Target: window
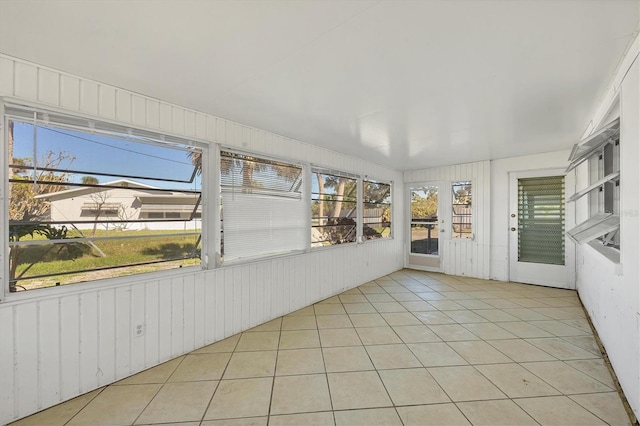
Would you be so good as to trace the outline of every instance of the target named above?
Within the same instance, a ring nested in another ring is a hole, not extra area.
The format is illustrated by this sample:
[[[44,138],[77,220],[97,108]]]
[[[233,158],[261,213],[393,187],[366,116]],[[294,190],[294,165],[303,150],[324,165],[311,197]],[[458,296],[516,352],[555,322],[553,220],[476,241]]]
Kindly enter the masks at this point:
[[[319,169],[312,169],[311,208],[311,247],[319,247],[356,242],[357,234],[358,211],[357,206],[357,177],[337,172],[332,172]]]
[[[617,119],[607,124],[579,143],[575,145],[569,158],[570,164],[566,171],[572,170],[586,161],[588,165],[590,185],[571,196],[568,201],[575,201],[587,195],[589,196],[589,219],[568,231],[568,235],[576,242],[583,243],[598,241],[600,245],[618,250],[620,246],[620,145],[620,121]]]
[[[222,222],[222,261],[226,262],[263,256],[275,255],[305,250],[307,242],[307,208],[302,196],[303,188],[303,171],[302,166],[231,151],[221,151],[220,173],[224,218]]]
[[[469,181],[452,182],[452,238],[458,238],[469,239],[473,238],[472,229],[472,183]]]
[[[201,158],[205,151],[190,141],[123,127],[15,105],[6,105],[5,123],[7,146],[7,169],[9,200],[7,213],[9,234],[7,251],[10,291],[20,291],[201,264],[201,219],[194,217],[201,209]],[[170,215],[175,211],[183,212],[179,217]]]
[[[411,206],[411,222],[410,226],[411,232],[411,254],[439,255],[439,224],[438,218],[439,214],[438,210],[439,206],[438,198],[439,188],[436,184],[431,186],[415,187],[410,188]]]
[[[391,185],[386,183],[382,183],[363,179],[363,240],[370,240],[391,237]]]

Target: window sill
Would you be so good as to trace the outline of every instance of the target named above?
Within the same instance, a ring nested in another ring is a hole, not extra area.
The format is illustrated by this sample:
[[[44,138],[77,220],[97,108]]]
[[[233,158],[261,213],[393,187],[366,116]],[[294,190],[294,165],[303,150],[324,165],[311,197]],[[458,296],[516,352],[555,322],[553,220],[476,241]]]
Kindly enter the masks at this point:
[[[603,245],[600,241],[595,240],[588,243],[587,245],[591,247],[611,262],[616,265],[616,273],[621,272],[620,257],[620,251],[614,248]]]

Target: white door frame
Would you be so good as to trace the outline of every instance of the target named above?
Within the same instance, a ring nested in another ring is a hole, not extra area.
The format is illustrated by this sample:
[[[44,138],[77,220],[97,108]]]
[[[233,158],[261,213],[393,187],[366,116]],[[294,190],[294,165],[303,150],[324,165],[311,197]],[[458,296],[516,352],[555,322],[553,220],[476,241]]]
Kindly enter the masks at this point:
[[[575,225],[575,210],[568,207],[566,201],[571,191],[575,186],[575,173],[565,174],[564,169],[555,168],[524,171],[510,172],[509,179],[509,280],[513,281],[567,289],[575,289],[575,245],[565,234],[565,265],[550,265],[522,262],[518,262],[517,258],[518,252],[518,179],[548,176],[565,176],[565,230],[570,229]]]
[[[440,180],[433,180],[431,181],[410,182],[405,184],[405,192],[408,198],[405,217],[407,226],[406,227],[405,234],[407,241],[405,252],[405,267],[413,269],[422,270],[430,272],[444,272],[445,242],[449,237],[449,229],[450,215],[446,214],[446,209],[448,198],[447,182]],[[411,254],[411,187],[438,186],[438,223],[439,227],[438,240],[438,255]],[[437,258],[437,266],[432,265]],[[419,261],[412,262],[412,258]],[[425,262],[419,260],[424,258]]]

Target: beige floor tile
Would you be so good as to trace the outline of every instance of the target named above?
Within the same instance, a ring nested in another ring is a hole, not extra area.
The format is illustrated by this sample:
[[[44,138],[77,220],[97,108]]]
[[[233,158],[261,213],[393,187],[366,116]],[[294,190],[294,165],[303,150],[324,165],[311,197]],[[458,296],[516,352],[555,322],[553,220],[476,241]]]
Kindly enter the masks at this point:
[[[325,329],[319,330],[320,339],[322,347],[352,346],[357,345],[362,345],[361,341],[355,329],[351,328],[347,329]]]
[[[462,310],[465,308],[455,301],[451,300],[434,300],[429,302],[432,305],[436,308],[441,311],[457,311]]]
[[[298,315],[294,316],[288,316],[283,318],[281,330],[283,331],[298,330],[312,330],[317,329],[316,319],[315,315]]]
[[[253,332],[276,331],[280,331],[282,322],[282,318],[276,318],[276,319],[269,321],[265,323],[252,328],[246,331],[247,332]]]
[[[462,306],[467,309],[473,310],[482,309],[493,309],[494,307],[485,302],[481,300],[473,299],[469,299],[471,300],[461,300],[457,302]]]
[[[391,312],[389,313],[382,313],[381,315],[390,326],[396,326],[419,325],[423,324],[412,314],[407,312]]]
[[[500,309],[484,309],[482,310],[475,310],[474,312],[486,319],[492,322],[501,322],[516,321],[519,319],[514,316],[507,313]]]
[[[538,422],[542,425],[561,425],[565,426],[572,425],[580,426],[595,425],[605,425],[605,423],[575,402],[564,396],[547,397],[518,399],[513,401],[517,404]]]
[[[226,370],[223,376],[224,379],[235,379],[244,378],[265,377],[274,376],[277,352],[275,351],[264,351],[260,352],[237,352],[232,355]]]
[[[558,395],[561,393],[550,386],[545,382],[518,364],[511,363],[509,364],[481,365],[476,366],[477,369],[503,392],[511,398],[532,397]]]
[[[412,368],[408,369],[386,370],[378,372],[395,406],[404,405],[411,405],[428,404],[450,402],[450,400],[444,391],[424,368]]]
[[[287,415],[270,416],[269,421],[269,426],[333,426],[335,425],[333,412],[318,412],[314,413],[295,414]]]
[[[578,347],[560,338],[543,338],[541,339],[527,339],[527,342],[532,344],[540,349],[561,360],[589,359],[598,358],[599,356]]]
[[[328,376],[331,398],[334,410],[365,408],[388,407],[392,404],[382,383],[377,373],[373,372],[366,372],[329,373]]]
[[[539,308],[532,308],[533,310],[551,318],[560,320],[567,319],[578,318],[581,316],[573,312],[568,308],[543,307]],[[579,308],[580,312],[582,312],[582,308]]]
[[[192,352],[192,354],[201,353],[212,353],[229,352],[233,352],[240,338],[240,333],[225,339],[202,348]]]
[[[435,291],[431,291],[421,292],[416,293],[420,298],[427,301],[448,300],[447,297],[434,290]]]
[[[340,304],[342,303],[338,297],[339,296],[333,296],[316,303],[319,304]]]
[[[429,325],[429,328],[444,341],[461,341],[480,340],[479,338],[461,325],[457,324],[442,324],[440,325]]]
[[[299,349],[320,347],[319,335],[317,330],[293,330],[291,331],[283,331],[281,332],[279,349]]]
[[[509,339],[514,339],[518,337],[497,325],[492,323],[474,323],[472,324],[462,324],[465,328],[484,340]]]
[[[356,287],[345,291],[340,294],[343,295],[359,295],[363,294],[360,289],[361,288]]]
[[[470,364],[482,364],[505,363],[512,362],[509,358],[493,347],[483,341],[466,341],[462,342],[449,342],[449,346],[455,350],[460,355]]]
[[[375,409],[366,409],[342,411],[335,411],[335,421],[336,426],[396,426],[402,426],[402,423],[395,409],[391,408],[379,408]]]
[[[503,322],[499,323],[499,326],[520,338],[534,338],[549,337],[553,337],[553,335],[527,322],[519,321],[513,322]]]
[[[416,301],[399,301],[408,311],[413,312],[424,312],[435,311],[436,309],[434,306],[425,301],[420,300]]]
[[[369,302],[395,302],[395,299],[387,293],[383,293],[378,293],[366,294],[365,296]]]
[[[201,382],[166,383],[136,421],[136,424],[157,423],[164,423],[186,421],[194,421],[201,420],[205,412],[218,383],[217,381],[199,381]]]
[[[271,406],[271,415],[283,414],[304,413],[310,412],[331,410],[332,409],[327,382],[327,377],[323,374],[318,374],[314,375],[306,375],[275,377]]]
[[[345,311],[349,314],[368,313],[377,313],[373,305],[367,302],[368,303],[354,303],[344,304]]]
[[[565,361],[565,363],[578,370],[594,378],[604,384],[614,389],[615,387],[611,374],[609,370],[602,359],[592,359],[588,360]]]
[[[544,361],[555,360],[554,357],[523,340],[519,339],[511,339],[507,340],[492,340],[487,342],[516,362],[523,362]]]
[[[591,327],[589,323],[586,319],[582,318],[576,318],[574,319],[570,319],[560,320],[564,323],[572,326],[586,332],[590,335],[591,335],[592,331]]]
[[[456,402],[465,401],[499,399],[506,397],[498,388],[471,366],[458,366],[454,367],[436,367],[427,369],[452,400]]]
[[[193,422],[178,422],[160,423],[136,424],[136,426],[190,426],[201,426],[201,421],[195,421]],[[202,423],[202,425],[206,425],[211,423],[208,422],[204,422],[206,423]],[[220,423],[217,424],[220,425]]]
[[[442,340],[425,325],[409,325],[407,326],[396,326],[392,327],[395,332],[401,339],[405,343],[414,343],[437,342]]]
[[[403,301],[404,302],[425,302],[419,297],[413,293],[393,293],[395,294],[391,294],[392,298],[397,301],[404,305]],[[404,307],[408,309],[406,306]]]
[[[277,350],[279,341],[280,331],[269,331],[267,332],[258,332],[242,333],[241,337],[236,347],[235,351],[252,351],[273,350]]]
[[[363,303],[368,303],[368,299],[363,295],[362,294],[358,295],[354,295],[343,294],[339,295],[339,297],[340,301],[344,304]]]
[[[551,319],[539,313],[528,308],[521,307],[523,308],[507,308],[503,309],[503,311],[523,321],[535,321],[548,320]]]
[[[366,351],[363,346],[353,346],[351,347],[337,347],[323,348],[324,360],[327,372],[340,372],[357,371],[374,370],[374,367]]]
[[[346,314],[336,314],[334,315],[319,315],[316,317],[317,323],[319,329],[349,328],[354,327],[348,315]]]
[[[506,309],[524,307],[524,305],[521,305],[516,299],[508,300],[502,299],[488,298],[482,300],[494,308],[501,309]],[[542,306],[538,301],[536,306]],[[521,300],[523,299],[518,299]]]
[[[359,289],[361,293],[366,295],[371,294],[385,294],[386,292],[383,288],[374,283],[375,284],[369,285],[363,285],[359,287]]]
[[[228,380],[222,380],[215,393],[208,409],[203,420],[225,419],[232,418],[245,417],[264,416],[268,415],[272,386],[273,378],[256,378],[252,379]]]
[[[455,320],[449,317],[444,313],[437,311],[433,311],[429,312],[414,312],[414,316],[418,319],[423,323],[427,325],[452,324],[456,324]]]
[[[445,425],[454,426],[458,426],[471,425],[455,404],[449,404],[441,404],[425,405],[406,407],[398,407],[397,409],[402,421],[405,426],[441,426]]]
[[[216,420],[205,421],[201,423],[195,423],[195,426],[258,426],[266,426],[268,422],[268,417],[264,416],[265,417],[252,417],[232,419]],[[184,425],[181,423],[174,426],[192,426],[190,425]],[[167,426],[165,425],[158,425],[161,426]]]
[[[630,420],[628,415],[617,392],[611,392],[607,393],[601,393],[569,396],[570,398],[607,423],[611,425],[631,425]]]
[[[182,356],[161,364],[119,381],[113,385],[147,384],[162,383],[166,382],[180,364],[184,358]]]
[[[471,323],[486,323],[489,321],[474,312],[465,309],[463,310],[447,310],[446,314],[453,319],[458,323],[462,324]]]
[[[376,313],[370,313],[366,314],[348,314],[354,327],[365,327],[384,326],[388,325],[384,318],[380,314]]]
[[[295,311],[285,316],[283,319],[287,317],[300,316],[311,316],[315,315],[315,312],[313,306],[308,306],[301,309]]]
[[[563,337],[563,341],[564,340],[578,347],[594,354],[599,357],[603,356],[595,339],[592,335],[585,335],[583,336],[569,336]]]
[[[318,347],[313,349],[302,349],[282,350],[278,352],[276,371],[276,376],[304,374],[325,373],[324,362],[322,352]]]
[[[393,301],[391,302],[373,302],[372,304],[376,310],[380,313],[393,312],[408,312],[399,302]]]
[[[68,424],[71,425],[87,425],[132,424],[158,392],[162,386],[161,384],[135,384],[137,385],[115,386],[111,386],[106,388],[91,400]]]
[[[586,332],[576,328],[557,320],[545,320],[543,321],[530,321],[530,324],[535,326],[552,334],[556,336],[562,337],[567,336],[583,336],[588,334]]]
[[[367,352],[377,370],[393,369],[419,367],[422,366],[420,362],[413,354],[405,344],[392,344],[390,345],[381,345],[365,346]]]
[[[457,406],[472,423],[474,425],[479,425],[496,426],[501,425],[505,426],[522,425],[537,425],[538,423],[530,417],[530,416],[511,400],[496,400],[492,401],[478,401],[457,403]]]
[[[315,315],[328,315],[341,314],[345,314],[346,312],[342,304],[336,304],[318,304],[314,305]]]
[[[194,354],[186,355],[181,363],[171,376],[168,381],[173,382],[199,381],[204,380],[216,380],[220,379],[231,357],[232,353],[212,353],[210,354],[204,353],[202,354]]]
[[[408,347],[421,363],[425,367],[448,366],[465,365],[469,364],[445,342],[435,342],[433,343],[425,343],[407,344]]]
[[[548,383],[556,389],[565,394],[575,394],[605,392],[613,391],[613,389],[585,374],[560,361],[553,361],[549,362],[544,362],[526,363],[520,364],[525,368]]]
[[[101,388],[94,391],[87,393],[43,411],[9,424],[12,426],[58,426],[64,425],[98,395],[105,389]]]
[[[388,327],[367,327],[355,328],[361,340],[364,345],[390,344],[397,343],[402,343],[399,337],[395,333],[392,328],[387,326]]]

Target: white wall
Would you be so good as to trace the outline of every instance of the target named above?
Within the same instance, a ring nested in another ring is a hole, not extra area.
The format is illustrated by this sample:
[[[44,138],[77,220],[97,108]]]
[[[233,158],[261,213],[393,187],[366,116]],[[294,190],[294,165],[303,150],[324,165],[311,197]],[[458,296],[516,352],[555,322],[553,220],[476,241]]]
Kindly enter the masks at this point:
[[[533,170],[561,168],[567,168],[570,150],[501,159],[491,161],[491,248],[490,256],[491,260],[490,271],[491,280],[509,281],[509,232],[510,225],[509,216],[510,212],[509,197],[509,173]],[[573,188],[564,188],[568,197],[574,193]],[[566,208],[572,208],[571,204]]]
[[[621,166],[621,263],[616,265],[588,245],[579,247],[577,254],[577,287],[582,301],[607,351],[610,360],[628,400],[637,418],[640,418],[640,231],[640,68],[638,56],[639,42],[637,38],[628,67],[622,67],[619,72],[620,80],[612,86],[611,91],[620,95],[621,136],[620,146]],[[605,119],[594,117],[595,128]],[[578,184],[586,187],[589,181],[583,177]],[[608,110],[610,105],[604,104],[600,110]]]
[[[443,243],[441,243],[442,257],[443,262],[442,269],[446,274],[455,275],[462,275],[485,279],[489,279],[490,265],[489,251],[490,245],[490,237],[491,177],[489,161],[478,162],[410,171],[404,173],[404,183],[443,181],[450,183],[454,181],[465,180],[472,180],[473,231],[475,238],[470,240],[450,238],[450,232],[446,232]],[[451,221],[450,216],[446,220],[450,225]],[[451,190],[442,187],[441,191]],[[403,231],[408,233],[408,228]]]
[[[403,264],[403,233],[397,220],[394,224],[394,239],[331,248],[300,255],[204,271],[155,273],[130,277],[127,281],[112,285],[96,282],[11,294],[0,306],[0,424],[19,418],[145,369],[187,352],[401,268]],[[0,95],[75,114],[224,145],[282,158],[302,161],[394,182],[394,217],[403,218],[402,174],[381,166],[242,125],[6,56],[0,56]],[[135,324],[145,324],[144,336],[133,337]],[[0,277],[0,285],[6,286],[6,277]]]

